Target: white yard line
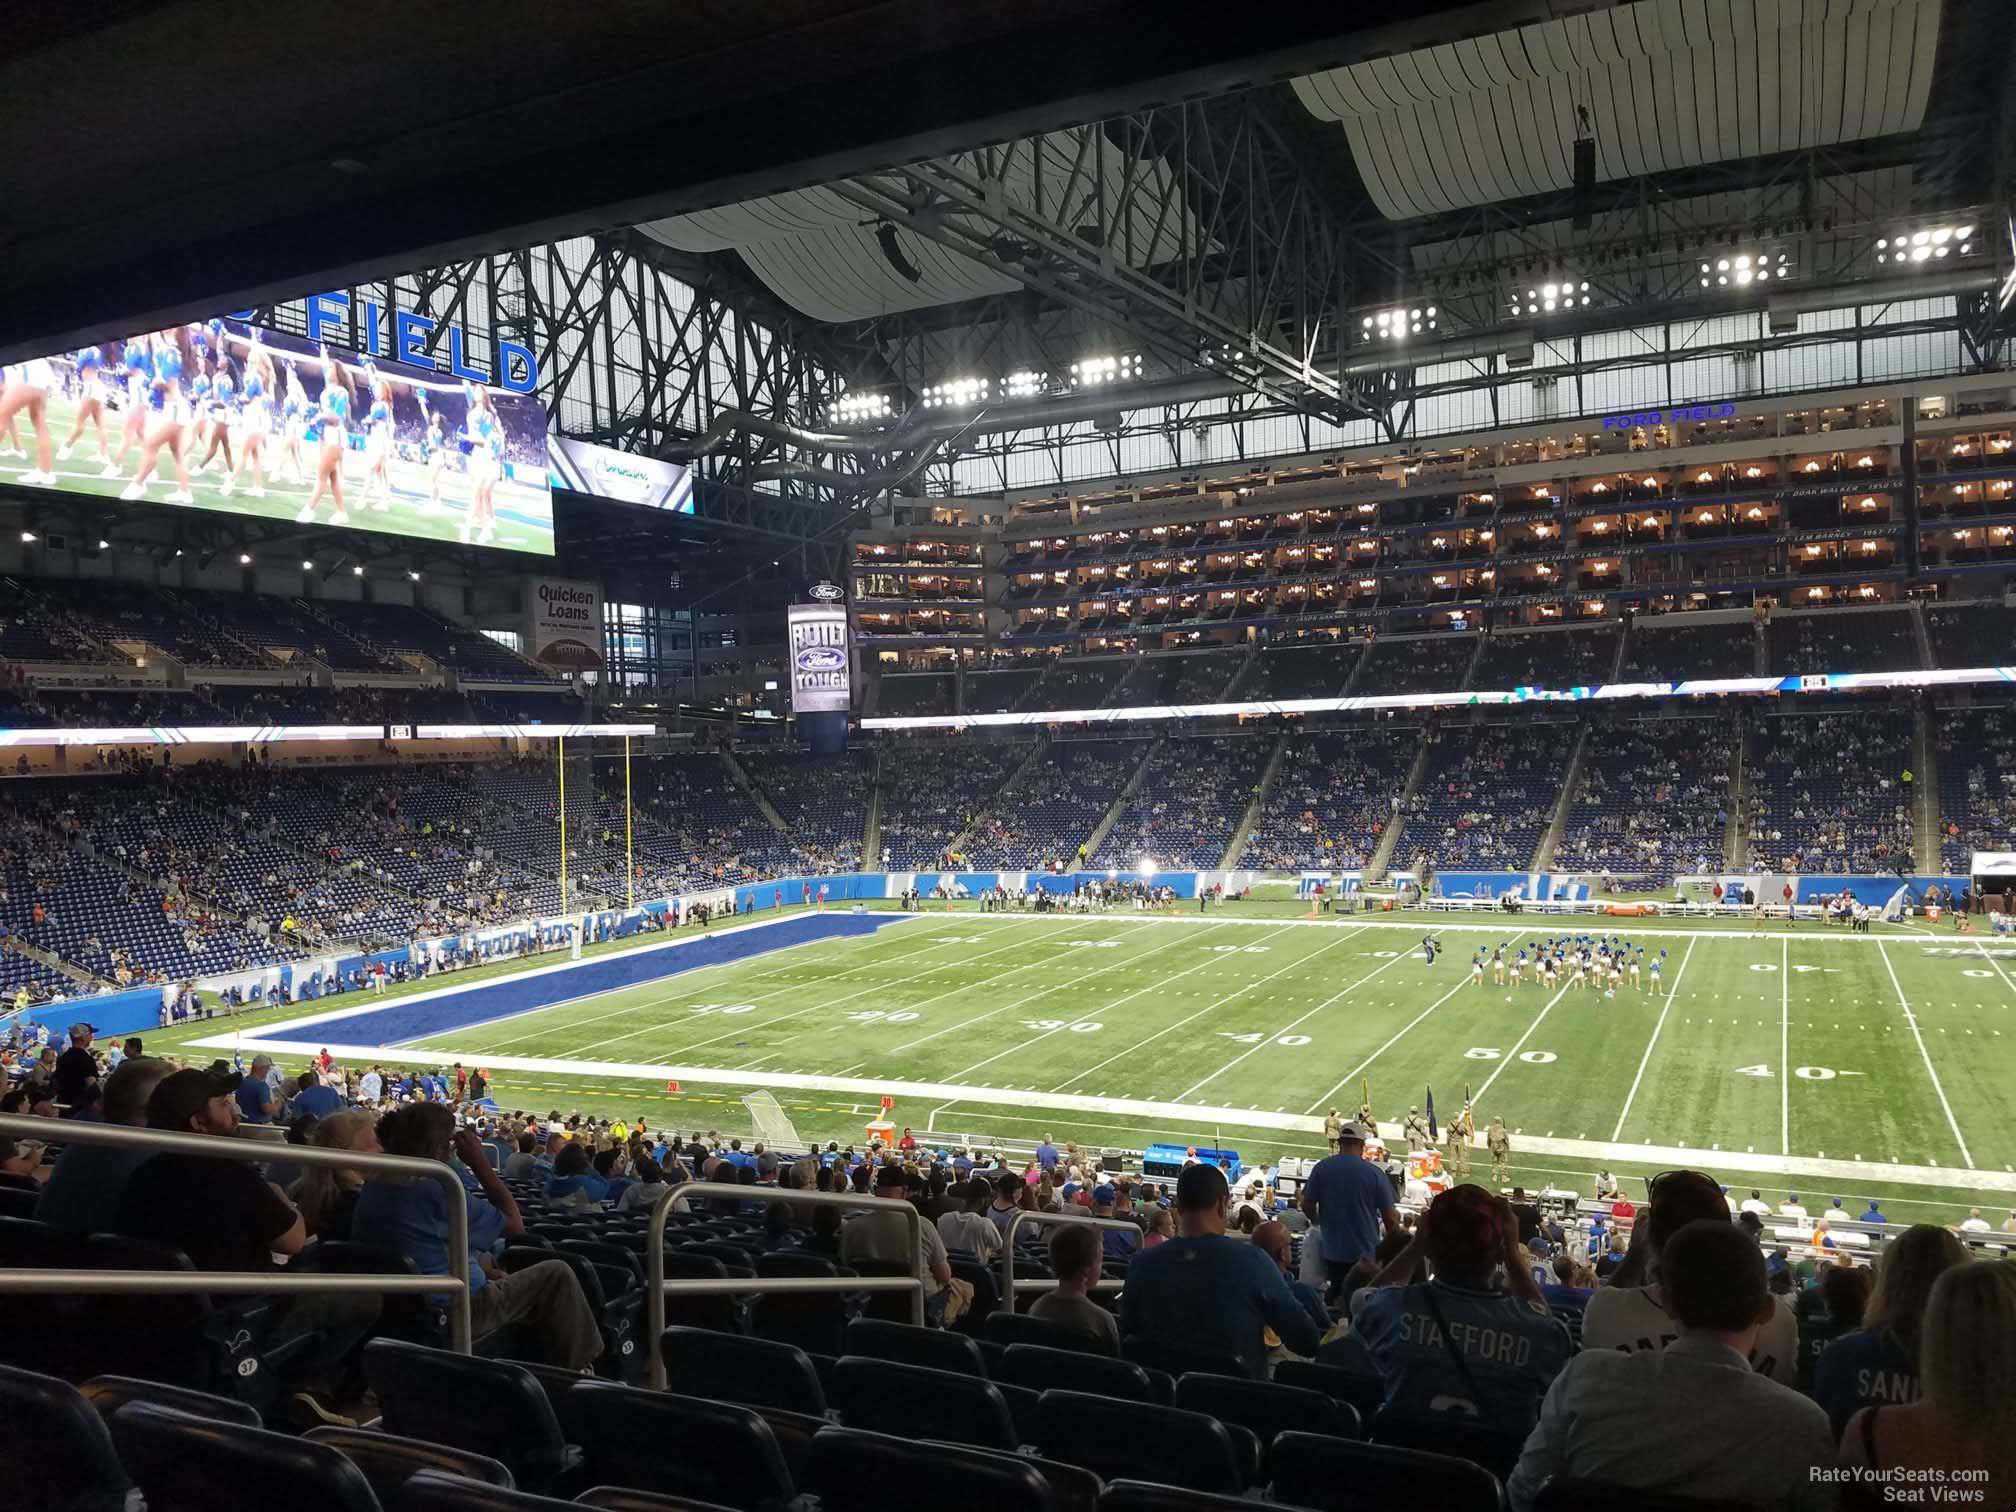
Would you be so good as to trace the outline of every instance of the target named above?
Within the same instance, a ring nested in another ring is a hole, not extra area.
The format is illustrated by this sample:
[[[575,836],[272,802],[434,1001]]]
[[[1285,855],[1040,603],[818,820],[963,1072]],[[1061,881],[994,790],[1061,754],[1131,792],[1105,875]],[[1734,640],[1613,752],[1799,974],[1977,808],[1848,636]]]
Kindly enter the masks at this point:
[[[1181,928],[1233,927],[1333,929],[1393,929],[1420,932],[1426,925],[1431,933],[1477,933],[1502,937],[1512,916],[1403,910],[1394,918],[1363,918],[1346,915],[1329,919],[1249,917],[1199,917],[1193,914],[1114,913],[1085,915],[1057,913],[1007,914],[932,912],[919,917],[1003,927],[1056,925],[1092,921]],[[1628,927],[1634,938],[1687,940],[1701,937],[1756,940],[1755,929],[1694,928],[1686,929],[1644,927],[1644,920],[1659,916],[1615,916],[1596,914],[1516,915],[1521,927],[1532,929],[1567,926]],[[1870,934],[1862,935],[1829,926],[1821,933],[1801,937],[1815,942],[1854,945],[1904,937],[1887,931],[1907,927],[1918,933],[1928,933],[1913,926],[1877,924]],[[1492,919],[1481,923],[1457,922],[1471,917]]]
[[[1177,1101],[1187,1100],[1197,1091],[1228,1072],[1258,1052],[1271,1046],[1277,1037],[1288,1034],[1405,958],[1404,953],[1395,953],[1391,959],[1383,962],[1361,978],[1345,987],[1281,1028],[1265,1034],[1259,1042],[1201,1080],[1177,1095]]]
[[[1222,962],[1214,959],[1207,959],[1099,1006],[1102,1013],[1150,992],[1156,991],[1168,985]],[[1042,1031],[1031,1037],[953,1074],[955,1078],[962,1078],[981,1068],[1014,1054],[1020,1053],[1043,1040],[1067,1031],[1068,1024],[1057,1029]]]
[[[1500,1060],[1497,1066],[1470,1100],[1473,1110],[1504,1070],[1513,1064],[1524,1045],[1570,988],[1565,982],[1543,1008],[1520,1038]]]
[[[1977,942],[1975,949],[1997,974],[2012,993],[2016,993],[2016,985],[2003,970],[1996,959],[1985,947],[1985,943]]]
[[[1068,1078],[1051,1090],[1058,1091],[1115,1062],[1131,1055],[1164,1036],[1184,1027],[1226,1003],[1244,996],[1280,976],[1301,967],[1339,944],[1356,937],[1359,932],[1355,930],[1332,941],[1268,974],[1216,999],[1202,1008],[1158,1030],[1132,1045],[1101,1060]]]
[[[1459,979],[1457,985],[1431,1003],[1356,1066],[1346,1073],[1332,1086],[1305,1110],[1305,1115],[1313,1114],[1355,1077],[1359,1076],[1387,1050],[1399,1042],[1438,1008],[1468,985],[1467,979]],[[1527,935],[1514,936],[1513,944],[1523,942]],[[1411,953],[1403,952],[1396,959],[1408,958]]]
[[[991,1009],[894,1047],[886,1053],[890,1055],[901,1054],[950,1033],[955,1033],[1000,1014],[1026,1005],[1058,992],[1079,989],[1085,982],[1111,971],[1136,964],[1157,954],[1166,947],[1164,943],[1152,943],[1148,950],[1113,961],[1077,977],[1055,984],[1003,1006]]]
[[[1929,1077],[1965,1163],[1970,1170],[1974,1169],[1974,1163],[1930,1056],[1919,1027],[1917,1017],[1906,997],[1885,949],[1879,948],[1879,953],[1892,982],[1919,1050]]]
[[[663,1082],[674,1079],[704,1084],[880,1096],[1092,1113],[1183,1127],[1221,1126],[1320,1135],[1323,1120],[1306,1115],[994,1087],[774,1072],[753,1073],[673,1065],[585,1063],[576,1059],[482,1057],[486,1069],[610,1080]],[[1962,1183],[1953,1168],[1716,1150],[1711,1164],[1720,1169],[1769,1175],[1891,1181],[2016,1194],[2016,1172],[1970,1169]],[[1702,1167],[1709,1153],[1698,1147],[1673,1147],[1520,1136],[1521,1152],[1569,1156],[1607,1163]],[[286,1055],[311,1056],[324,1047],[319,1040],[264,1042],[264,1049]],[[331,1043],[326,1046],[338,1058],[370,1060],[379,1047]],[[198,1048],[231,1049],[233,1037],[224,1035],[188,1042]]]
[[[1612,1136],[1613,1141],[1621,1139],[1623,1128],[1673,1002],[1677,996],[1694,947],[1691,941],[1685,952],[1670,990],[1662,995],[1665,1000],[1651,1036],[1638,1066]]]
[[[740,1023],[718,1034],[673,1048],[682,1055],[704,1046],[805,1017],[809,1014],[825,1011],[866,996],[883,993],[936,971],[944,969],[946,964],[941,962],[896,978],[875,982],[855,992],[837,998],[825,999],[756,1023]],[[920,1001],[913,1007],[921,1008],[1016,973],[1050,964],[1046,959],[1004,968],[972,982],[966,982]],[[657,1025],[603,1042],[604,1046],[671,1026]],[[1022,941],[968,958],[975,961],[1020,948]]]
[[[1789,1058],[1789,983],[1790,977],[1789,938],[1781,941],[1781,1049],[1779,1071],[1781,1114],[1781,1154],[1789,1154],[1789,1084],[1792,1069]]]

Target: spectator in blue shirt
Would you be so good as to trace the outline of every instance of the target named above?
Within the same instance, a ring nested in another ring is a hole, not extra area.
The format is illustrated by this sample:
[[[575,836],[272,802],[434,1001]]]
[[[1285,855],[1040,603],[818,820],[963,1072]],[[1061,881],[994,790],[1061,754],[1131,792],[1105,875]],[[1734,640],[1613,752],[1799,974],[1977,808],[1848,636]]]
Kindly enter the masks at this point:
[[[1292,1294],[1276,1262],[1251,1242],[1225,1234],[1230,1189],[1221,1170],[1201,1163],[1184,1168],[1177,1182],[1176,1203],[1180,1236],[1141,1251],[1130,1264],[1127,1285],[1120,1297],[1122,1337],[1140,1337],[1203,1353],[1241,1360],[1251,1375],[1265,1375],[1267,1350],[1265,1332],[1271,1329],[1287,1350],[1301,1357],[1315,1355],[1321,1332]]]
[[[1375,1257],[1381,1234],[1400,1231],[1399,1215],[1393,1199],[1393,1187],[1383,1170],[1365,1159],[1366,1130],[1355,1122],[1342,1125],[1339,1152],[1316,1163],[1299,1194],[1303,1212],[1320,1230],[1321,1257],[1330,1292],[1334,1295],[1354,1263]]]
[[[84,1234],[115,1231],[122,1189],[129,1175],[156,1152],[146,1149],[124,1149],[103,1145],[72,1143],[65,1146],[38,1198],[35,1219],[71,1233]],[[128,1057],[107,1079],[102,1103],[105,1123],[139,1127],[146,1126],[147,1103],[155,1087],[175,1069],[169,1062],[158,1058]]]
[[[264,1124],[273,1122],[274,1102],[273,1090],[266,1077],[273,1063],[270,1057],[262,1054],[255,1057],[250,1074],[239,1083],[235,1094],[241,1122]]]
[[[503,1237],[523,1235],[524,1223],[513,1197],[492,1168],[480,1139],[472,1130],[456,1131],[451,1111],[439,1104],[416,1104],[395,1109],[380,1121],[377,1134],[386,1153],[447,1162],[452,1153],[461,1163],[457,1171],[466,1190],[470,1253],[468,1275],[474,1336],[480,1340],[509,1324],[521,1324],[546,1362],[577,1372],[589,1366],[603,1352],[599,1327],[573,1272],[559,1260],[543,1261],[509,1275],[488,1275],[478,1258]],[[422,1274],[448,1275],[450,1221],[443,1187],[433,1180],[379,1177],[367,1182],[359,1195],[351,1228],[356,1242],[389,1248],[409,1258]]]
[[[1919,1334],[1934,1283],[1947,1271],[1968,1262],[1967,1250],[1953,1233],[1936,1225],[1915,1225],[1885,1247],[1876,1265],[1874,1289],[1864,1308],[1860,1327],[1828,1343],[1812,1369],[1811,1395],[1827,1413],[1837,1436],[1857,1410],[1872,1406],[1893,1406],[1919,1399]]]
[[[1036,1151],[1036,1158],[1039,1165],[1047,1171],[1056,1166],[1060,1158],[1059,1153],[1053,1142],[1053,1136],[1046,1133]]]
[[[1141,1246],[1139,1231],[1103,1227],[1100,1231],[1102,1248],[1107,1257],[1121,1260],[1130,1259]],[[1104,1219],[1116,1218],[1115,1206],[1118,1199],[1118,1190],[1113,1184],[1102,1184],[1092,1189],[1091,1216]]]
[[[296,1118],[307,1116],[325,1118],[343,1110],[347,1105],[341,1093],[321,1082],[317,1074],[311,1070],[302,1073],[298,1080],[296,1093],[292,1101],[292,1111]]]
[[[1881,1211],[1874,1197],[1867,1199],[1866,1210],[1861,1214],[1858,1221],[1867,1224],[1885,1224],[1889,1221]]]
[[[1575,1351],[1565,1326],[1553,1316],[1519,1254],[1517,1221],[1503,1198],[1467,1183],[1441,1192],[1419,1219],[1413,1241],[1351,1301],[1352,1322],[1381,1376],[1388,1408],[1417,1412],[1447,1410],[1461,1412],[1488,1427],[1522,1436],[1532,1428],[1549,1385]],[[1431,1269],[1428,1282],[1407,1284],[1423,1259]],[[1493,1274],[1502,1266],[1507,1288],[1497,1287]]]

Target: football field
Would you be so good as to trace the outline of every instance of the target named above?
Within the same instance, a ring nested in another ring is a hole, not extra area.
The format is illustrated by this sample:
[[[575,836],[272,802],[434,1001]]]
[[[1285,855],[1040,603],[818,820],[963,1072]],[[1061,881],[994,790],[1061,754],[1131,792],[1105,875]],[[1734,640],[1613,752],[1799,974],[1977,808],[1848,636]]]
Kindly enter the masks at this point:
[[[1481,1129],[1496,1114],[1514,1135],[1513,1181],[1581,1185],[1600,1164],[1626,1173],[1698,1164],[1734,1185],[1859,1202],[1869,1195],[1950,1222],[1978,1203],[1997,1221],[2016,1201],[2016,1129],[2009,1118],[2016,944],[1917,929],[1858,936],[1836,929],[1661,920],[1603,920],[1617,935],[1667,953],[1666,993],[1472,983],[1471,953],[1596,927],[1586,919],[1310,921],[1282,907],[1236,915],[990,915],[964,909],[889,919],[871,933],[763,950],[761,924],[741,937],[758,953],[586,998],[372,1048],[385,1065],[484,1064],[503,1107],[644,1113],[656,1127],[747,1129],[741,1094],[767,1086],[804,1136],[857,1141],[888,1095],[895,1123],[950,1140],[1029,1146],[1042,1134],[1137,1149],[1152,1141],[1231,1145],[1250,1160],[1321,1151],[1320,1120],[1332,1106],[1353,1114],[1365,1087],[1387,1137],[1430,1087],[1445,1121],[1471,1095]],[[342,1018],[290,1033],[300,1005],[247,1030],[286,1057],[344,1037]],[[1445,948],[1431,966],[1419,946],[1431,930]]]

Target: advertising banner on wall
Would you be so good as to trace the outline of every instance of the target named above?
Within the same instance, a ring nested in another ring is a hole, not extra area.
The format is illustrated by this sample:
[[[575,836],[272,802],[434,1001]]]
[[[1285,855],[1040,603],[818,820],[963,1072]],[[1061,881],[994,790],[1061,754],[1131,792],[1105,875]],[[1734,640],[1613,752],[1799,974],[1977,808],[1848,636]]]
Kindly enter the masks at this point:
[[[530,587],[527,645],[532,659],[557,671],[597,670],[603,666],[603,630],[600,586],[579,580],[538,579]]]
[[[790,605],[787,614],[791,698],[793,714],[845,713],[849,709],[851,692],[848,614],[839,588],[821,583],[808,590],[813,601]]]
[[[684,466],[574,439],[554,437],[550,443],[549,458],[554,486],[639,507],[689,514],[694,512],[694,484],[691,472]]]

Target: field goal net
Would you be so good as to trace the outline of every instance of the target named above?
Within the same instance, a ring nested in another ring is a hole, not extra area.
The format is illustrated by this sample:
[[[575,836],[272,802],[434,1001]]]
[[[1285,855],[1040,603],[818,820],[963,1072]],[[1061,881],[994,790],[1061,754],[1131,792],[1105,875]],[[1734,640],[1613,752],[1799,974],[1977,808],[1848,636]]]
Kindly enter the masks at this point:
[[[772,1148],[793,1149],[802,1143],[792,1123],[773,1094],[766,1090],[758,1090],[745,1095],[741,1101],[752,1116],[755,1137]]]

